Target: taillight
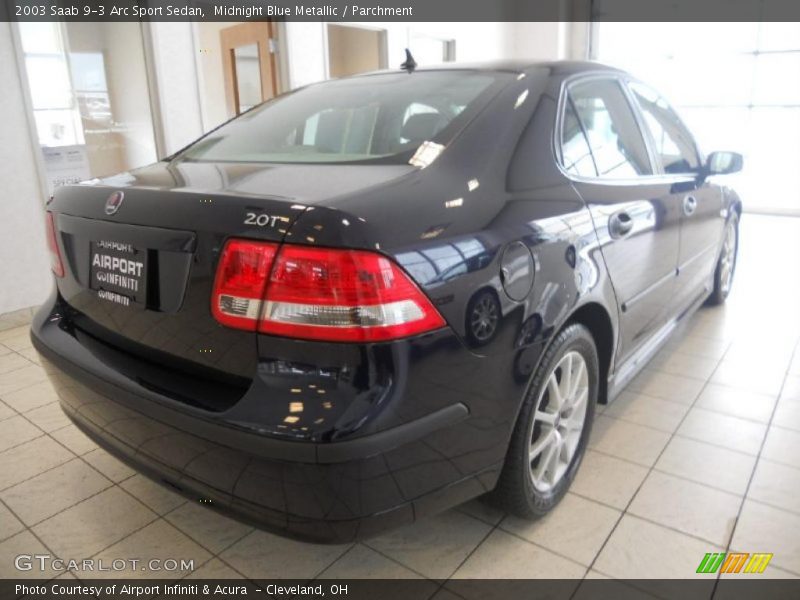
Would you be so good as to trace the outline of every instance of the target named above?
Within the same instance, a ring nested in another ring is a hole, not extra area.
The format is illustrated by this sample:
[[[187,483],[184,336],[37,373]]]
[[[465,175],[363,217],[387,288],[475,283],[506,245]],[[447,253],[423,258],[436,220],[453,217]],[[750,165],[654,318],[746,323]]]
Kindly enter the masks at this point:
[[[218,268],[212,303],[215,317],[224,325],[253,330],[257,321],[258,332],[304,339],[353,342],[387,340],[410,336],[442,327],[446,322],[424,294],[392,260],[380,254],[366,251],[325,249],[283,244],[275,257],[275,245],[234,239],[226,245]],[[242,249],[246,255],[261,256],[244,262],[258,265],[247,278],[239,276]],[[238,282],[227,282],[238,277]]]
[[[63,278],[65,273],[64,267],[57,240],[57,236],[53,213],[48,211],[46,214],[46,231],[47,243],[51,261],[51,268],[56,277]]]
[[[231,327],[255,331],[260,313],[266,285],[277,248],[277,244],[243,240],[229,240],[224,247],[217,270],[212,296],[212,314],[220,323]]]
[[[383,340],[409,336],[441,327],[446,323],[424,294],[392,260],[380,254],[364,251],[324,249],[299,246],[283,245],[272,269],[259,325],[260,332],[302,338],[341,341],[360,341]]]

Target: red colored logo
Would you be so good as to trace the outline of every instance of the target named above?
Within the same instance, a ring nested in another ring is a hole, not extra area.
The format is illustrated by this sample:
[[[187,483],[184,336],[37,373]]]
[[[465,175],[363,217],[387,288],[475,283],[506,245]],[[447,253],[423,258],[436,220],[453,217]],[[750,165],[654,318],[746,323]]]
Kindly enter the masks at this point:
[[[116,213],[119,209],[121,205],[124,198],[124,192],[118,191],[111,194],[106,201],[105,206],[105,213],[108,215],[112,215]]]

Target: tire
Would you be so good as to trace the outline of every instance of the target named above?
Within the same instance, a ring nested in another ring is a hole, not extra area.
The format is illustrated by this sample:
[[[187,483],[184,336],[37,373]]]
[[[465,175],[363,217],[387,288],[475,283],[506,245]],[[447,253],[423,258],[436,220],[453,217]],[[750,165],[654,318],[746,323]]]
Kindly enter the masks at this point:
[[[713,289],[705,304],[712,306],[723,304],[729,296],[735,272],[738,252],[738,227],[739,219],[737,211],[732,211],[730,218],[726,222],[722,246],[718,260],[715,268]]]
[[[505,462],[495,490],[490,495],[490,500],[503,510],[524,518],[536,518],[544,515],[554,508],[567,491],[580,465],[591,431],[598,394],[599,376],[599,360],[594,340],[588,329],[580,324],[572,324],[563,329],[551,343],[533,377],[519,414],[511,439]],[[576,386],[573,400],[585,395],[581,408],[576,404],[570,412],[566,406],[556,410],[556,388],[569,394],[569,389],[561,390],[561,385],[569,385],[570,381]],[[570,426],[577,425],[580,408],[584,410],[581,430],[570,430]],[[559,438],[561,442],[560,450],[552,449],[551,460],[544,463],[553,443],[558,447]],[[583,365],[586,377],[580,376],[580,361]],[[565,383],[564,372],[573,373]],[[549,438],[550,445],[544,445]]]

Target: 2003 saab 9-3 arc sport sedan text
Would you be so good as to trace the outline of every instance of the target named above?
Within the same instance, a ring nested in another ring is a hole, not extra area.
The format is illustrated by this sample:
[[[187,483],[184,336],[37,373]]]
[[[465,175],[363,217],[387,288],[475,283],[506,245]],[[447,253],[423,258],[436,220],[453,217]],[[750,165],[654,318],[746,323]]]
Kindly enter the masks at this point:
[[[523,516],[543,515],[559,501],[575,476],[590,434],[596,402],[609,402],[697,305],[726,300],[735,268],[740,199],[712,177],[741,169],[741,155],[719,152],[703,158],[686,128],[663,98],[626,74],[594,63],[505,63],[378,72],[312,85],[252,109],[162,162],[106,179],[58,189],[46,212],[56,291],[35,318],[31,335],[68,415],[94,440],[141,471],[195,498],[286,535],[328,543],[366,537],[488,492],[506,509]]]

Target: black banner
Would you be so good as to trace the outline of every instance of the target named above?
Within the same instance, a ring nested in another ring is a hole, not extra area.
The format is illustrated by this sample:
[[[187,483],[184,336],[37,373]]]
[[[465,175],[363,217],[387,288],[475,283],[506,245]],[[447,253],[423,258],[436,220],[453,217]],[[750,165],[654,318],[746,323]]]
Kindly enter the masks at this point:
[[[0,0],[0,21],[243,21],[252,20],[386,22],[419,21],[448,22],[591,21],[800,21],[800,3],[793,0],[355,0],[211,0]]]
[[[796,600],[800,595],[800,580],[761,579],[757,576],[723,579],[713,576],[689,580],[622,580],[600,579],[572,580],[477,580],[455,579],[446,581],[418,580],[318,580],[308,581],[274,580],[270,581],[185,579],[176,581],[152,579],[124,580],[102,579],[56,579],[48,581],[24,580],[0,580],[0,599],[55,600],[101,598],[110,600],[197,599],[285,598],[295,600],[339,599],[356,600],[481,600],[514,600],[518,599],[587,600],[679,599],[749,600],[756,598],[775,600]]]

